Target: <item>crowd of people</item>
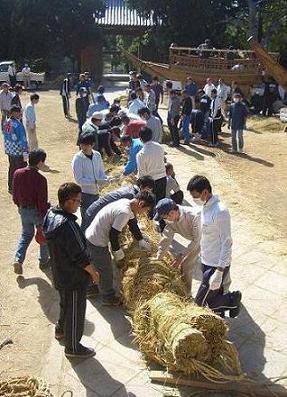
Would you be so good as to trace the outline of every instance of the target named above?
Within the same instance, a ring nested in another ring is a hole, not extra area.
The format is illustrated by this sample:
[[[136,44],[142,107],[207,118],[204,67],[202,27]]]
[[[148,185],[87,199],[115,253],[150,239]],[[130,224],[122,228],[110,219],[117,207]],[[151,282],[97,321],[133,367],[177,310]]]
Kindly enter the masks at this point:
[[[55,328],[55,338],[65,341],[65,356],[85,358],[95,355],[95,350],[81,345],[87,297],[92,298],[100,294],[103,305],[116,306],[122,304],[114,280],[114,263],[125,260],[125,252],[121,244],[120,234],[127,225],[139,248],[151,256],[151,243],[141,229],[138,216],[145,215],[149,222],[154,222],[160,236],[156,257],[160,261],[169,250],[175,256],[172,265],[181,271],[186,282],[186,296],[192,296],[192,282],[194,265],[200,260],[202,272],[202,280],[194,299],[198,305],[207,306],[221,316],[237,317],[240,311],[241,291],[230,291],[230,270],[232,251],[231,222],[229,211],[214,193],[210,182],[205,176],[197,175],[191,178],[186,188],[191,198],[191,206],[185,205],[184,194],[177,181],[173,165],[167,162],[165,149],[162,144],[163,132],[162,120],[158,116],[158,108],[163,99],[163,87],[156,76],[150,84],[141,76],[131,72],[127,107],[123,108],[117,98],[111,105],[106,98],[104,87],[100,86],[94,95],[88,74],[81,74],[76,90],[76,110],[78,122],[78,150],[71,160],[71,168],[75,182],[65,182],[58,188],[58,205],[50,208],[47,179],[38,170],[47,171],[45,151],[38,147],[35,109],[39,100],[39,94],[32,94],[29,103],[22,112],[20,87],[12,94],[4,83],[0,96],[5,152],[9,158],[8,190],[18,208],[22,224],[22,229],[15,255],[14,272],[22,276],[27,250],[34,236],[40,245],[39,265],[42,270],[52,269],[54,287],[59,291],[60,303],[60,316]],[[234,83],[231,93],[221,79],[216,87],[209,78],[204,88],[199,91],[193,79],[188,77],[184,91],[180,93],[173,89],[171,84],[167,83],[168,103],[168,126],[173,147],[180,146],[180,127],[186,144],[203,139],[209,139],[211,145],[217,145],[222,121],[226,120],[230,125],[232,133],[232,151],[237,152],[243,150],[243,132],[248,112],[243,93]],[[64,114],[69,119],[71,90],[70,76],[66,75],[61,88]],[[112,177],[106,173],[106,165],[111,157],[116,162],[120,157],[127,158],[120,174]],[[134,182],[105,194],[101,194],[101,188],[115,180],[123,180],[131,175]],[[176,253],[170,249],[175,233],[189,241],[187,247]],[[74,214],[80,209],[81,225]],[[233,102],[228,110],[227,101],[231,94]]]

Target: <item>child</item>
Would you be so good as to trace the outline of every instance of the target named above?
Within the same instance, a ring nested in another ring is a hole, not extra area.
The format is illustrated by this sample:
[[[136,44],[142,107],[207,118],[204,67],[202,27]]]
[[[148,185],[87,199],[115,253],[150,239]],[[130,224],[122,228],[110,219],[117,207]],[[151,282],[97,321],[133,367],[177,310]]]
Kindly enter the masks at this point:
[[[170,162],[165,164],[167,179],[166,192],[166,196],[167,198],[171,198],[176,204],[182,204],[184,196],[183,192],[181,191],[177,181],[176,182],[173,166]]]

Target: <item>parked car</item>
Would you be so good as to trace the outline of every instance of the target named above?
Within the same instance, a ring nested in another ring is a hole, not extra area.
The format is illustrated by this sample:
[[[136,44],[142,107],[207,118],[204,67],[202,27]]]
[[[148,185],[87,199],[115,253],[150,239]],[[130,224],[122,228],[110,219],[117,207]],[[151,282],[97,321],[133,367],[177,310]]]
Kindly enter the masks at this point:
[[[0,82],[5,82],[9,83],[9,78],[8,71],[9,65],[10,65],[16,62],[13,61],[2,61],[4,62],[0,62]],[[39,87],[39,85],[43,84],[45,80],[45,73],[37,73],[31,72],[31,83],[36,85],[36,87]],[[16,73],[16,78],[18,83],[23,83],[23,74],[21,71]]]

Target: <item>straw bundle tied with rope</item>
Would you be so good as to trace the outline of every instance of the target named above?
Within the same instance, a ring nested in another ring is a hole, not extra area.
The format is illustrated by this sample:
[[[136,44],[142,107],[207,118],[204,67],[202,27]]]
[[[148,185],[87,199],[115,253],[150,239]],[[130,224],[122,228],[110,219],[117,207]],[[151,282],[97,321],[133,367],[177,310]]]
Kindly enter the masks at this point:
[[[171,293],[159,293],[152,298],[136,308],[133,317],[133,324],[137,342],[141,350],[147,358],[166,366],[170,370],[182,371],[187,374],[193,374],[202,375],[211,381],[220,382],[244,379],[236,350],[226,339],[227,329],[224,321],[207,308],[199,307]]]
[[[52,395],[47,384],[44,380],[32,377],[25,376],[27,377],[19,377],[13,378],[6,380],[0,380],[0,396],[7,397],[52,397]]]
[[[226,340],[227,327],[224,321],[207,308],[199,307],[186,298],[186,287],[179,270],[172,267],[172,255],[166,255],[164,259],[159,261],[154,258],[160,240],[160,236],[153,223],[147,217],[143,216],[139,219],[140,228],[151,243],[152,252],[148,253],[139,249],[137,243],[133,240],[127,227],[122,233],[121,242],[125,249],[125,258],[121,268],[122,281],[121,287],[124,303],[133,316],[133,327],[136,341],[147,359],[161,364],[172,370],[181,371],[187,374],[194,374],[201,375],[213,382],[227,382],[231,380],[242,380],[244,376],[241,370],[237,352],[233,344]]]

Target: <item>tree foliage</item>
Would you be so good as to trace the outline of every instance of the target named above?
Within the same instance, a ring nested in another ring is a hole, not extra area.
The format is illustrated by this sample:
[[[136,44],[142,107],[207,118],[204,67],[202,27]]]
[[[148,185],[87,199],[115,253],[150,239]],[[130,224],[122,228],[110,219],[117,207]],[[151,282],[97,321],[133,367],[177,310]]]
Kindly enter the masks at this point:
[[[8,58],[15,59],[23,57],[44,57],[58,52],[62,54],[78,58],[80,49],[90,41],[94,39],[97,32],[97,28],[94,22],[94,14],[103,10],[103,3],[99,0],[0,0],[0,54],[1,58]]]

